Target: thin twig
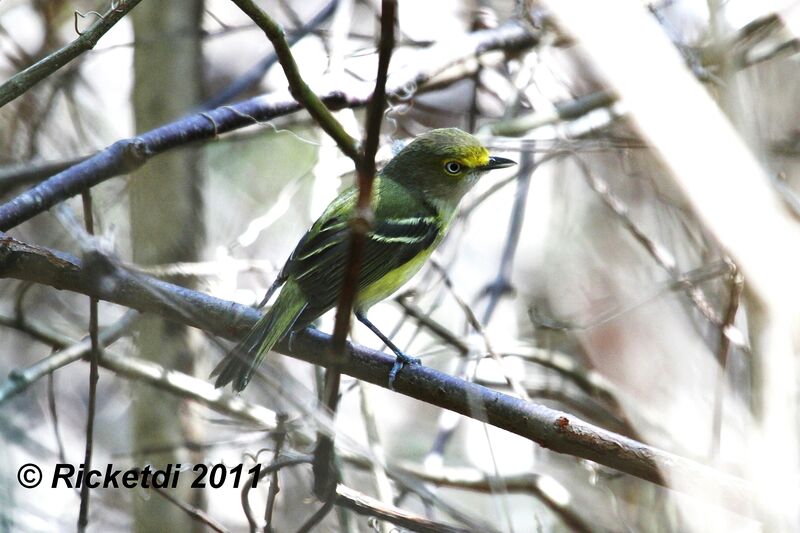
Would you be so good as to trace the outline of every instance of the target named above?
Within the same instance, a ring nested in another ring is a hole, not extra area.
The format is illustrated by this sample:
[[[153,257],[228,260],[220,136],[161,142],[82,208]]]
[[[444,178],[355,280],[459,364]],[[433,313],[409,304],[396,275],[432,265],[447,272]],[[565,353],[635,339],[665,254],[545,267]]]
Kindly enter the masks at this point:
[[[154,156],[174,148],[198,141],[213,139],[224,133],[299,111],[302,107],[291,95],[279,92],[253,98],[234,105],[225,106],[203,113],[193,114],[131,138],[120,140],[89,158],[55,175],[0,207],[0,231],[5,231],[43,212],[62,201],[115,176],[131,172]],[[412,85],[417,94],[434,86],[428,84],[432,78],[454,64],[471,59],[476,54],[482,54],[496,50],[518,50],[538,44],[539,35],[521,24],[511,21],[495,29],[478,31],[466,36],[458,46],[448,46],[448,40],[428,48],[439,52],[415,64],[415,68],[392,76],[388,91],[391,96],[404,95]],[[363,106],[369,101],[374,85],[363,83],[354,85],[346,90],[337,89],[321,94],[320,98],[330,110]]]
[[[714,404],[712,424],[711,455],[712,459],[718,457],[721,439],[724,399],[728,360],[731,349],[731,335],[735,335],[737,331],[734,325],[744,287],[744,278],[734,265],[732,278],[730,284],[730,295],[724,321],[719,330],[719,338],[718,361],[719,366],[714,394]]]
[[[458,351],[460,355],[466,356],[470,350],[468,345],[464,340],[437,321],[430,317],[430,313],[425,311],[411,301],[410,295],[406,292],[395,297],[395,301],[401,306],[406,315],[414,319],[418,324],[426,329],[441,340],[450,345]]]
[[[439,273],[443,278],[445,285],[452,296],[464,313],[470,325],[483,339],[486,351],[496,363],[503,374],[507,382],[516,395],[525,401],[529,400],[527,393],[517,378],[507,370],[507,366],[500,355],[494,349],[482,324],[470,306],[457,292],[445,268],[434,259],[431,259],[431,264]]]
[[[363,254],[368,232],[372,224],[372,192],[375,173],[375,155],[379,146],[381,124],[385,107],[386,85],[389,64],[394,46],[394,36],[396,21],[396,0],[383,0],[382,5],[378,69],[374,91],[367,110],[364,152],[354,159],[358,176],[358,195],[355,215],[350,222],[351,233],[348,260],[336,309],[332,348],[334,357],[343,358],[347,335],[349,331],[352,311],[356,298]],[[314,489],[319,499],[331,499],[335,490],[336,482],[332,474],[335,469],[333,462],[334,447],[331,435],[320,432],[318,445],[315,453],[314,472],[315,478]],[[323,395],[323,403],[332,413],[336,413],[341,376],[336,368],[326,371]]]
[[[87,339],[72,344],[69,339],[55,336],[29,324],[21,324],[17,321],[11,321],[8,325],[15,327],[52,346],[63,349],[23,369],[12,370],[7,380],[0,383],[0,405],[23,391],[43,377],[62,367],[86,357],[92,349],[91,339]],[[104,346],[108,346],[126,334],[131,328],[138,314],[132,311],[128,313],[121,319],[112,325],[100,331],[98,337],[99,343]]]
[[[280,491],[279,482],[279,471],[276,469],[272,474],[269,486],[264,516],[265,520],[265,533],[271,533],[275,530],[272,525],[272,518],[277,495]],[[276,429],[273,433],[273,438],[275,442],[274,457],[273,462],[277,461],[281,454],[283,449],[287,434],[285,427],[287,419],[287,415],[280,413],[278,417]]]
[[[53,373],[49,373],[47,386],[48,396],[48,406],[52,419],[54,434],[58,450],[58,458],[61,463],[66,463],[66,458],[64,444],[60,429],[55,391],[54,377]]]
[[[202,104],[200,109],[209,110],[225,104],[249,89],[255,86],[278,59],[276,52],[272,51],[241,76],[237,78],[217,94]],[[287,42],[288,46],[292,47],[306,36],[311,33],[334,13],[339,0],[329,0],[316,15],[294,30],[290,30]]]
[[[424,533],[470,533],[475,530],[462,528],[427,519],[386,504],[343,485],[339,485],[336,490],[336,504],[349,508],[360,514],[376,517],[412,531]]]
[[[84,463],[87,471],[91,469],[93,450],[93,442],[96,402],[97,383],[99,379],[98,363],[101,356],[102,347],[99,341],[98,330],[98,299],[90,296],[90,342],[91,348],[89,354],[90,363],[89,386],[89,400],[87,418]],[[78,528],[80,532],[85,531],[88,524],[88,519],[90,492],[89,483],[84,483],[81,489]],[[86,191],[82,194],[84,218],[87,234],[94,235],[94,226],[91,195],[91,191]]]
[[[297,531],[297,533],[308,533],[318,525],[329,513],[333,508],[335,504],[335,491],[331,496],[325,499],[323,505],[304,523],[301,526]]]
[[[227,533],[230,531],[203,510],[185,503],[172,496],[169,491],[155,486],[151,484],[151,489],[157,494],[176,506],[187,514],[190,518],[219,533]]]
[[[267,466],[261,468],[258,473],[257,478],[255,473],[243,487],[240,495],[240,499],[242,507],[249,524],[251,532],[255,532],[258,528],[258,524],[249,502],[249,493],[256,482],[262,480],[269,475],[274,475],[284,468],[304,464],[312,463],[312,456],[306,455],[301,455],[289,457],[280,457],[276,453],[272,462]]]
[[[12,77],[0,86],[0,108],[24,93],[39,82],[58,70],[83,53],[94,48],[99,39],[142,0],[126,0],[115,7],[110,9],[86,31],[73,41]]]
[[[251,0],[232,0],[241,10],[247,14],[266,35],[273,45],[276,54],[286,76],[292,96],[304,107],[325,132],[333,138],[343,153],[355,161],[359,161],[362,156],[358,149],[356,141],[348,134],[319,97],[310,89],[301,76],[282,27],[278,24]]]

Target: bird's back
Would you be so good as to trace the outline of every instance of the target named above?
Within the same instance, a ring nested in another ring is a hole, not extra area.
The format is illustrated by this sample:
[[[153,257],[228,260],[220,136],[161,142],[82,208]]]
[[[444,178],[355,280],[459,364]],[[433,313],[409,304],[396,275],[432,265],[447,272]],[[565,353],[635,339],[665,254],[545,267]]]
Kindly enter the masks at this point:
[[[364,248],[358,286],[358,307],[365,309],[394,292],[417,272],[438,242],[440,234],[440,218],[434,206],[427,203],[425,199],[387,177],[377,177],[374,186],[374,220]],[[281,276],[298,284],[309,303],[293,329],[305,326],[336,305],[342,286],[350,255],[350,234],[349,221],[356,209],[357,189],[351,188],[341,194],[327,209],[300,241],[284,267]]]

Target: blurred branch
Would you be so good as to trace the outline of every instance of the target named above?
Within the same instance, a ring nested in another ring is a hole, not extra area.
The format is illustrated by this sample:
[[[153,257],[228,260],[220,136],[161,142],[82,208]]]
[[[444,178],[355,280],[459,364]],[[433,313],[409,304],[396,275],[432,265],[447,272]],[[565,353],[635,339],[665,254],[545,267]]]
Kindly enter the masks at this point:
[[[481,324],[488,325],[501,298],[514,292],[511,278],[514,262],[525,217],[531,178],[537,167],[534,161],[532,152],[521,153],[520,165],[517,177],[517,186],[510,216],[508,229],[498,270],[495,278],[482,288],[478,298],[481,299],[485,297],[487,301]]]
[[[610,91],[604,90],[578,97],[572,100],[556,102],[551,110],[531,113],[487,125],[485,133],[496,136],[515,136],[522,135],[533,129],[563,121],[574,120],[598,109],[609,107],[615,103],[618,98]]]
[[[584,532],[593,531],[568,503],[561,501],[552,494],[554,487],[566,491],[556,480],[548,476],[533,473],[515,474],[500,476],[490,476],[476,468],[444,467],[431,468],[404,461],[399,463],[390,463],[387,473],[402,483],[404,478],[411,478],[440,487],[448,487],[463,490],[485,493],[493,493],[499,485],[510,493],[527,493],[537,498],[575,532]],[[350,464],[360,469],[373,469],[373,464],[356,455],[343,453],[342,458]]]
[[[593,3],[574,0],[549,0],[545,2],[561,25],[580,40],[582,50],[625,102],[633,122],[652,145],[709,234],[713,235],[741,269],[752,297],[748,324],[753,324],[753,411],[757,430],[748,437],[746,448],[748,476],[754,486],[752,506],[764,522],[763,529],[773,531],[796,531],[800,526],[796,503],[800,498],[797,474],[800,470],[798,420],[797,346],[800,321],[800,277],[800,250],[790,244],[800,242],[800,229],[775,192],[761,162],[719,106],[691,74],[653,20],[634,2]],[[679,106],[653,105],[661,101],[681,102]],[[608,32],[612,25],[625,31]]]
[[[42,59],[33,65],[18,73],[0,86],[0,108],[24,93],[32,87],[83,53],[93,48],[101,37],[142,0],[125,0],[113,6],[96,22],[86,31],[77,38],[57,51]]]
[[[215,138],[221,134],[299,111],[301,107],[290,94],[279,92],[253,98],[240,103],[185,117],[132,138],[120,140],[89,158],[55,175],[0,207],[0,231],[6,231],[48,209],[57,203],[113,177],[136,169],[154,156],[171,149],[191,143]],[[432,77],[453,65],[493,50],[517,50],[535,45],[539,40],[539,34],[516,22],[511,21],[495,29],[473,32],[455,43],[445,40],[425,49],[437,52],[414,64],[414,68],[394,75],[388,80],[387,94],[390,98],[407,93],[412,85],[418,94]],[[319,97],[330,110],[364,106],[369,101],[374,85],[370,83],[355,83],[351,88],[328,91]]]
[[[310,89],[301,76],[297,65],[291,52],[290,46],[286,39],[284,29],[270,17],[251,0],[231,0],[259,26],[273,44],[275,52],[286,76],[292,96],[304,107],[324,131],[330,135],[342,151],[355,162],[357,167],[362,156],[355,140],[347,133],[322,100]]]
[[[206,527],[218,533],[228,533],[230,531],[212,517],[202,509],[196,507],[185,503],[176,498],[167,490],[157,487],[151,483],[150,488],[157,494],[176,506],[183,511],[194,520]]]
[[[99,379],[98,363],[102,353],[103,347],[98,340],[98,299],[94,297],[89,297],[89,325],[90,347],[89,358],[90,362],[89,383],[89,392],[86,429],[85,450],[83,463],[87,470],[91,469],[94,445],[94,431],[97,391],[97,383]],[[80,495],[80,503],[78,521],[78,531],[82,533],[86,530],[89,522],[89,512],[90,490],[89,484],[85,483],[81,488]],[[94,219],[92,209],[91,191],[87,190],[82,193],[83,215],[87,234],[90,238],[94,233]]]
[[[665,270],[674,280],[685,279],[677,265],[677,261],[673,254],[663,246],[648,236],[630,217],[629,210],[622,200],[611,191],[609,185],[592,171],[582,158],[576,155],[574,158],[588,184],[598,195],[603,202],[621,221],[623,225],[638,243],[642,245],[659,266]],[[724,321],[709,302],[703,290],[690,281],[684,285],[683,290],[700,313],[714,326],[722,327]],[[746,347],[741,341],[745,336],[740,331],[736,330],[737,347]],[[729,328],[736,329],[731,324]]]
[[[476,416],[472,408],[476,403],[482,406],[483,421],[533,441],[550,450],[590,460],[657,484],[667,486],[666,478],[682,484],[671,488],[698,494],[713,494],[741,513],[752,494],[742,480],[693,461],[604,430],[565,413],[524,401],[448,375],[431,368],[414,365],[399,373],[394,388],[399,392],[427,403],[470,417]],[[68,255],[23,243],[0,233],[0,270],[3,276],[31,281],[90,295],[128,307],[158,314],[168,319],[203,329],[220,336],[238,338],[251,328],[260,315],[257,310],[143,276],[133,276],[109,262],[99,281],[97,271],[86,269],[80,260]],[[349,357],[344,361],[335,361],[330,356],[331,337],[317,330],[307,329],[294,335],[290,347],[286,339],[277,345],[277,351],[322,367],[338,364],[343,373],[385,387],[394,358],[358,345],[348,345]]]
[[[712,433],[710,449],[712,458],[718,457],[720,449],[725,394],[728,372],[728,363],[733,338],[740,334],[739,330],[734,327],[744,286],[744,278],[734,265],[732,278],[730,284],[729,300],[723,324],[719,327],[719,341],[717,359],[719,365],[714,394],[714,406],[712,418]],[[738,337],[735,344],[740,344]]]
[[[586,330],[597,327],[612,321],[669,292],[686,291],[697,285],[732,273],[732,264],[724,260],[718,260],[684,273],[680,273],[673,279],[659,283],[652,291],[639,297],[635,302],[624,307],[616,306],[598,313],[594,319],[588,322],[579,322],[562,320],[544,316],[536,306],[529,308],[528,312],[531,322],[537,327],[561,331]],[[736,343],[739,348],[748,352],[751,351],[744,337],[740,337]]]
[[[394,501],[393,489],[386,471],[386,456],[384,447],[382,443],[374,407],[374,398],[372,392],[372,385],[358,382],[359,402],[365,431],[370,452],[375,460],[371,462],[369,469],[371,475],[374,480],[374,485],[378,498],[382,503],[391,505]],[[388,527],[383,527],[379,533],[391,533]]]
[[[134,357],[125,357],[111,353],[104,353],[100,361],[100,365],[130,379],[145,383],[176,395],[196,402],[218,412],[265,429],[272,429],[276,427],[277,417],[276,413],[262,406],[248,402],[239,396],[223,392],[216,388],[209,382],[172,369],[167,369],[160,365]]]
[[[70,343],[70,340],[56,335],[39,327],[22,323],[13,319],[4,319],[0,322],[10,327],[14,327],[54,347],[61,348],[59,351],[23,369],[12,370],[8,379],[0,384],[0,405],[18,394],[43,377],[71,363],[86,357],[92,350],[92,339],[85,339],[76,343]],[[99,331],[98,340],[101,345],[108,346],[127,334],[139,313],[131,312],[112,325]]]
[[[119,355],[110,350],[104,350],[99,363],[103,367],[127,378],[143,382],[185,398],[193,400],[216,411],[258,426],[271,429],[277,425],[277,414],[259,405],[251,404],[240,397],[221,391],[208,382],[175,370],[167,369],[157,364],[137,358]],[[66,365],[86,357],[91,349],[91,341],[87,339],[78,342],[35,324],[20,324],[15,319],[0,318],[0,324],[15,328],[43,342],[62,350],[21,370],[13,370],[8,379],[0,384],[0,405],[43,377]],[[129,332],[140,313],[131,310],[120,321],[99,331],[99,342],[107,347]]]
[[[362,261],[367,235],[371,228],[374,215],[372,211],[372,194],[376,168],[375,157],[379,144],[381,124],[386,103],[386,85],[389,65],[395,42],[396,0],[382,0],[378,69],[374,90],[367,109],[366,132],[363,149],[354,160],[358,176],[358,194],[355,214],[350,221],[350,237],[349,252],[341,291],[337,303],[332,343],[333,356],[343,359],[346,355],[345,347],[353,309],[357,294]],[[320,499],[332,498],[336,488],[334,457],[334,443],[332,437],[320,431],[317,446],[314,453],[314,491]],[[339,368],[333,367],[326,372],[324,383],[323,402],[332,413],[336,413],[341,377]]]
[[[279,59],[275,51],[271,51],[260,61],[241,76],[236,79],[216,95],[203,103],[200,110],[210,110],[226,103],[257,84],[271,67]],[[329,0],[310,20],[289,32],[289,37],[287,41],[287,46],[292,47],[306,36],[311,33],[334,13],[338,4],[338,0]]]
[[[406,528],[412,531],[426,533],[468,533],[474,531],[430,520],[386,504],[341,484],[336,487],[336,504],[350,509],[360,514],[374,517],[391,522],[397,526]]]
[[[793,54],[800,51],[800,40],[795,36],[796,32],[787,26],[783,16],[772,12],[749,22],[744,26],[724,45],[720,46],[716,43],[712,44],[709,50],[703,51],[711,56],[707,59],[715,64],[720,62],[719,56],[734,49],[733,58],[733,64],[739,68],[746,68],[761,62],[767,61],[784,54]]]
[[[0,167],[0,195],[4,194],[15,187],[37,183],[53,175],[77,164],[91,156],[80,156],[62,160],[38,162],[27,161],[20,163],[13,163]]]

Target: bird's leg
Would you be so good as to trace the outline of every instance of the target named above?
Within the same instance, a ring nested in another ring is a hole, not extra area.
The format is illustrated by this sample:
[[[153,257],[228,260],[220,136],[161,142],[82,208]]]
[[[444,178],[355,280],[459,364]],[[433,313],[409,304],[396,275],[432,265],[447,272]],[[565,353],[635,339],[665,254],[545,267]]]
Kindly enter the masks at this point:
[[[404,353],[372,323],[366,317],[362,312],[356,312],[355,315],[358,320],[367,327],[377,336],[393,351],[396,356],[395,362],[389,374],[389,379],[388,386],[393,391],[393,384],[397,374],[405,365],[410,365],[421,364],[420,359],[411,357]]]

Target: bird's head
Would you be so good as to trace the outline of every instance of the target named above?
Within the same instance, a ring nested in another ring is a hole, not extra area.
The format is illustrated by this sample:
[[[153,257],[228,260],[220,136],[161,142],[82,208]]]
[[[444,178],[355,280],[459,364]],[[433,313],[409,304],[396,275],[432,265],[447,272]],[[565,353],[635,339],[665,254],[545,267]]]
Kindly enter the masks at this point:
[[[458,202],[484,172],[491,170],[513,166],[515,162],[507,159],[490,155],[488,150],[473,136],[457,128],[445,128],[432,130],[417,137],[397,154],[383,169],[383,175],[414,190],[418,190],[436,199]]]

